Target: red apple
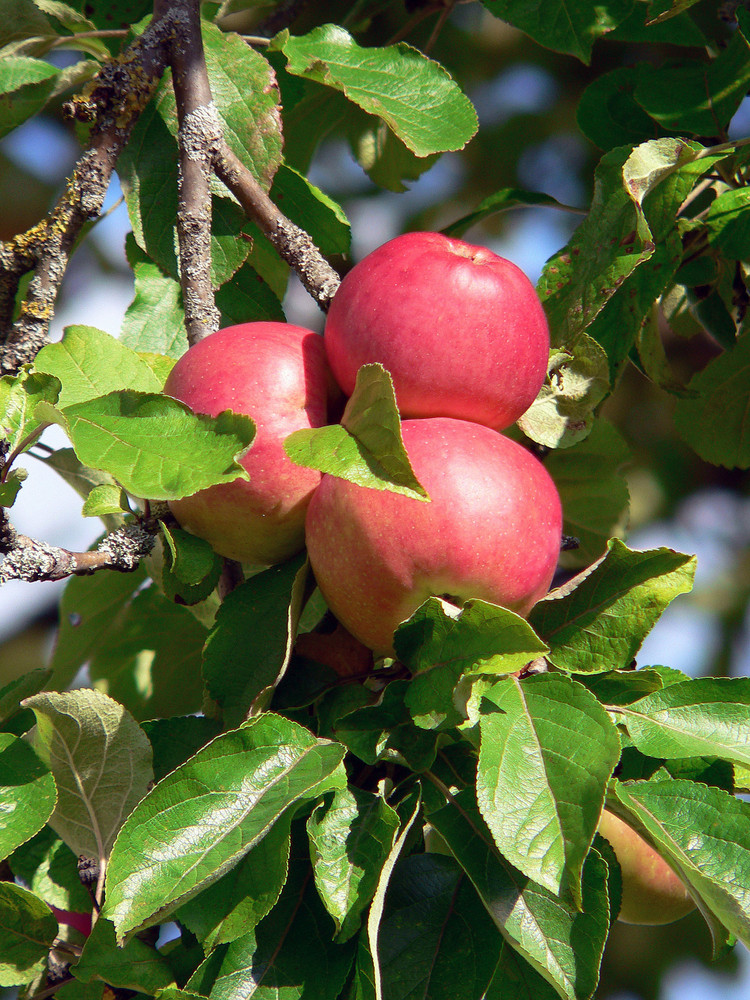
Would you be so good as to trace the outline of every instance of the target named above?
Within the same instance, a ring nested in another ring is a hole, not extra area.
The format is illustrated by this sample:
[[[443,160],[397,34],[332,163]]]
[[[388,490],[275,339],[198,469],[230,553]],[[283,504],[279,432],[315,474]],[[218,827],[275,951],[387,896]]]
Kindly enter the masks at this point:
[[[319,586],[333,613],[352,634],[378,654],[393,654],[393,630],[431,595],[443,596],[457,605],[472,597],[502,605],[524,615],[547,591],[558,561],[562,524],[561,505],[554,483],[540,462],[520,445],[480,424],[446,418],[403,421],[403,439],[415,473],[432,500],[428,503],[389,492],[361,487],[342,479],[325,474],[308,507],[306,530],[309,556]]]
[[[294,464],[283,451],[283,439],[294,430],[325,425],[330,395],[336,392],[325,357],[322,337],[306,329],[280,322],[255,322],[221,329],[192,346],[174,365],[163,391],[189,405],[194,411],[214,416],[227,409],[253,417],[257,427],[255,440],[241,462],[251,478],[207,488],[193,495],[170,503],[171,510],[183,528],[209,541],[218,554],[241,561],[268,565],[283,561],[304,547],[304,513],[311,494],[320,481],[320,473]]]
[[[622,904],[618,919],[626,923],[654,925],[669,923],[682,917],[695,908],[695,904],[684,884],[669,865],[651,845],[624,821],[609,811],[604,809],[599,826],[599,832],[611,845],[617,857],[622,875],[623,891]]]
[[[334,376],[347,396],[352,393],[358,368],[365,363],[380,362],[391,374],[402,417],[448,416],[473,421],[501,430],[521,416],[536,398],[546,375],[549,350],[549,332],[543,308],[530,281],[517,266],[486,249],[436,233],[418,232],[399,236],[370,253],[347,274],[332,301],[325,328],[326,349]]]

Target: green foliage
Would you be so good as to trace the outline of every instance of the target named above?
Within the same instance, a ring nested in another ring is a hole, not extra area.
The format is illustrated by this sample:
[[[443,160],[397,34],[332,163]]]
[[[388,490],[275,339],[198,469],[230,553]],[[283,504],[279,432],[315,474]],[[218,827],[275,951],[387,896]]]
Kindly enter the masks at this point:
[[[293,432],[286,440],[284,446],[289,457],[298,464],[347,479],[361,486],[388,490],[421,500],[427,500],[428,496],[415,477],[402,441],[399,416],[392,381],[388,372],[379,364],[363,365],[358,373],[354,391],[347,404],[340,424]]]
[[[435,593],[395,633],[396,658],[377,661],[342,634],[321,600],[304,553],[273,567],[228,566],[203,540],[177,526],[162,503],[247,476],[238,461],[256,443],[254,421],[229,411],[209,419],[161,393],[168,370],[187,348],[176,226],[179,198],[177,106],[169,71],[142,110],[117,162],[131,228],[125,251],[135,288],[118,339],[88,325],[72,326],[0,387],[0,506],[8,508],[28,489],[18,456],[32,451],[82,496],[82,515],[100,518],[108,531],[136,521],[159,533],[156,547],[134,572],[72,577],[62,594],[57,639],[47,667],[23,671],[16,659],[0,684],[0,853],[5,881],[0,881],[0,986],[43,993],[50,951],[68,964],[60,1000],[101,1000],[112,988],[168,1000],[417,1000],[592,1000],[622,889],[619,865],[596,832],[604,805],[645,837],[691,890],[720,954],[736,939],[750,945],[750,805],[736,794],[750,788],[750,680],[738,677],[690,678],[670,666],[637,668],[633,659],[666,608],[692,587],[696,559],[668,548],[637,551],[624,545],[630,499],[626,467],[653,475],[658,493],[702,461],[736,471],[749,469],[750,142],[730,124],[750,84],[750,15],[740,5],[730,26],[693,1],[485,0],[470,11],[417,4],[410,19],[400,4],[313,5],[288,26],[271,21],[287,4],[219,0],[201,5],[202,35],[214,103],[229,146],[275,204],[344,271],[364,206],[380,191],[399,192],[402,229],[434,228],[484,244],[510,234],[517,218],[583,218],[545,265],[538,286],[552,332],[548,376],[537,399],[509,433],[540,456],[562,496],[564,526],[580,547],[561,554],[559,583],[527,618],[475,598],[459,608]],[[126,39],[143,33],[153,6],[144,0],[0,0],[0,138],[41,114],[56,116],[67,93],[88,83]],[[338,423],[288,436],[285,451],[300,466],[430,502],[408,463],[390,375],[379,365],[367,365]],[[222,183],[212,176],[211,277],[222,325],[284,318],[290,266]],[[559,91],[538,114],[485,105],[479,120],[470,100],[522,62],[543,70]],[[544,191],[523,164],[563,134],[579,145],[582,166],[569,195],[547,169]],[[58,923],[50,907],[90,915],[93,895],[104,905],[89,936]],[[26,189],[2,159],[0,185],[9,220]],[[724,618],[744,619],[745,577],[722,589]],[[330,157],[349,148],[365,174],[352,181],[330,169]],[[71,445],[38,455],[39,436],[55,422]],[[23,311],[24,282],[8,295],[14,319]],[[170,923],[178,936],[157,946],[158,927]],[[58,48],[79,54],[61,70]],[[409,200],[409,184],[436,168]]]

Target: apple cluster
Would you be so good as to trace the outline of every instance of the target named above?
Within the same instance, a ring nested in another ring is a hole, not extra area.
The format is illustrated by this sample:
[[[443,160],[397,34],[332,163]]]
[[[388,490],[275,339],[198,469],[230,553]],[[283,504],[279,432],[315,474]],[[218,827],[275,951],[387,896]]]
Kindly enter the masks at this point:
[[[241,462],[251,478],[210,488],[170,504],[181,526],[208,540],[219,554],[248,563],[271,564],[285,560],[306,544],[317,583],[335,617],[377,655],[393,654],[393,630],[432,594],[460,606],[467,598],[480,598],[525,614],[548,590],[557,563],[562,529],[561,505],[555,486],[541,463],[524,448],[502,434],[535,400],[546,374],[550,333],[535,289],[519,268],[485,249],[435,233],[410,233],[389,241],[366,257],[346,275],[331,304],[323,337],[289,323],[249,323],[220,330],[189,349],[172,369],[164,391],[212,417],[226,409],[251,415],[257,423],[256,440]],[[404,443],[415,474],[430,496],[427,503],[297,466],[284,454],[283,441],[294,430],[324,426],[354,388],[358,368],[376,361],[390,372],[401,416]]]
[[[284,561],[307,545],[316,581],[330,609],[347,631],[377,655],[393,655],[393,630],[432,595],[458,607],[469,598],[481,598],[525,615],[547,592],[557,564],[562,530],[561,500],[545,468],[529,451],[502,433],[533,403],[546,375],[550,339],[544,312],[532,284],[516,266],[483,248],[434,233],[410,233],[386,243],[357,264],[344,279],[330,306],[324,336],[287,323],[255,322],[222,329],[190,348],[172,369],[164,390],[199,412],[215,416],[226,408],[251,416],[258,427],[253,445],[241,461],[251,478],[209,488],[170,504],[181,526],[209,541],[218,554],[248,563],[268,565]],[[292,431],[323,426],[337,418],[363,364],[380,363],[390,372],[401,416],[403,441],[413,469],[431,499],[425,502],[385,490],[372,489],[292,463],[282,445]],[[605,809],[599,827],[618,855],[623,875],[622,921],[659,923],[679,918],[694,905],[682,883],[660,856],[631,828]]]

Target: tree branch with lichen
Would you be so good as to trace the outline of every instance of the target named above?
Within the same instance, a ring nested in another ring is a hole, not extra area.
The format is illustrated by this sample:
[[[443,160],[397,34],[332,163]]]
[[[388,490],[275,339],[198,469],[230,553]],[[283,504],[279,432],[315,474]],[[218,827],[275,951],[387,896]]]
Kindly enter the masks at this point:
[[[154,17],[147,30],[118,56],[105,64],[92,82],[69,105],[70,116],[92,124],[91,143],[78,162],[60,200],[47,217],[31,229],[0,246],[0,372],[13,373],[32,360],[46,342],[57,295],[74,245],[87,221],[99,215],[114,167],[135,125],[167,67],[171,67],[178,119],[179,187],[177,222],[180,279],[188,340],[191,345],[219,327],[211,277],[211,174],[213,170],[325,311],[341,280],[306,231],[295,225],[276,206],[246,166],[230,149],[224,137],[224,125],[213,101],[202,41],[199,0],[154,0]],[[0,510],[0,583],[10,579],[55,580],[108,568],[129,572],[151,550],[154,533],[135,523],[107,537],[95,552],[76,553],[18,534]],[[19,280],[31,271],[32,277],[19,318],[13,323]]]
[[[169,54],[178,117],[179,187],[177,226],[181,283],[188,343],[192,345],[219,327],[219,312],[215,305],[211,276],[211,230],[212,210],[210,180],[214,151],[223,134],[222,123],[212,99],[202,40],[198,0],[179,0],[174,6],[176,32],[173,38]]]
[[[63,548],[52,546],[16,532],[4,511],[0,511],[0,554],[4,556],[0,569],[0,585],[12,580],[22,580],[28,582],[60,580],[75,575],[88,575],[102,569],[110,569],[122,572],[133,572],[153,547],[158,526],[157,522],[146,524],[139,521],[126,524],[107,535],[92,552],[73,552]]]
[[[141,36],[116,57],[104,65],[97,76],[68,106],[69,115],[79,120],[93,123],[93,132],[89,146],[78,161],[60,199],[48,216],[29,230],[0,245],[0,371],[13,374],[25,363],[31,361],[46,342],[56,299],[74,244],[85,223],[99,215],[116,162],[140,113],[148,102],[166,66],[166,39],[169,32],[169,16],[156,18]],[[33,273],[18,319],[12,322],[19,280],[29,272]]]
[[[279,254],[299,276],[304,286],[325,311],[340,282],[340,278],[305,231],[297,226],[280,211],[249,170],[229,147],[223,135],[223,126],[213,101],[201,39],[196,0],[178,0],[187,13],[179,21],[185,35],[172,46],[171,57],[179,123],[181,196],[178,235],[180,241],[181,275],[188,341],[192,343],[206,334],[206,318],[215,310],[210,282],[210,200],[208,167],[212,166],[218,177],[238,200],[248,217],[255,221]]]

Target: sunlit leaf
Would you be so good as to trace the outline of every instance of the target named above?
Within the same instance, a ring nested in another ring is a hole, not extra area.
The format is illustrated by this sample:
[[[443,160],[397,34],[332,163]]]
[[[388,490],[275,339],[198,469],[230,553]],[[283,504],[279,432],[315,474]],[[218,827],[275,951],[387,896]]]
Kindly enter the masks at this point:
[[[316,740],[308,730],[279,716],[267,714],[254,719],[243,728],[223,734],[162,780],[138,806],[120,833],[108,867],[105,915],[115,923],[119,941],[131,931],[159,921],[171,910],[217,880],[244,857],[288,807],[301,800],[339,786],[343,776],[340,766],[344,748],[326,740]]]

